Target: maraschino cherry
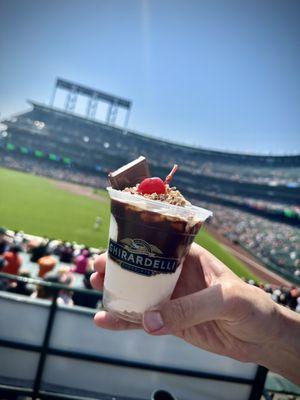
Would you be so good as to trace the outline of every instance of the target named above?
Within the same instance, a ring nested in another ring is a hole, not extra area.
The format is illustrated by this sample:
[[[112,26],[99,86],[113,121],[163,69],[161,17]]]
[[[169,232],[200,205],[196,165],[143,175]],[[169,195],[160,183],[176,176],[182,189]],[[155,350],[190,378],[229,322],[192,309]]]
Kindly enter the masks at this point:
[[[176,164],[175,164],[171,171],[167,176],[164,182],[160,177],[145,178],[139,185],[137,189],[138,193],[143,194],[141,195],[148,194],[154,194],[152,193],[161,194],[165,194],[166,190],[166,185],[170,182],[178,167]]]
[[[151,178],[147,178],[142,181],[139,185],[137,189],[139,193],[144,194],[151,194],[155,193],[158,194],[165,194],[166,188],[164,183],[161,178],[157,177],[153,177]]]

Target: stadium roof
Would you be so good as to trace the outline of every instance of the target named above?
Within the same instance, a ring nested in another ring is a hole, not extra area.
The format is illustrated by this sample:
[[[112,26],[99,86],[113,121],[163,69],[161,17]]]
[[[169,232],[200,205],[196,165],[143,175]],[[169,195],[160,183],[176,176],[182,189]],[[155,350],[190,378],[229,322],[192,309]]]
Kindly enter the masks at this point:
[[[70,91],[90,97],[92,97],[97,100],[105,101],[127,108],[131,108],[131,101],[114,95],[112,95],[102,91],[75,83],[64,79],[58,78],[56,82],[56,87]]]

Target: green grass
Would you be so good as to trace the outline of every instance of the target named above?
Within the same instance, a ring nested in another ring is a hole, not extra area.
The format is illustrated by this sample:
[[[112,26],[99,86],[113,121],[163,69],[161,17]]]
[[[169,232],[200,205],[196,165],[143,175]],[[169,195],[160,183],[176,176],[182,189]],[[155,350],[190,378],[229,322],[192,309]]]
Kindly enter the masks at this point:
[[[47,179],[23,173],[5,169],[0,169],[0,225],[15,230],[22,230],[28,233],[53,238],[70,241],[74,241],[96,247],[105,247],[107,242],[109,219],[109,202],[105,190],[101,193],[108,200],[105,202],[91,199],[81,195],[77,195],[56,187],[54,183]],[[102,219],[102,223],[99,231],[95,231],[93,225],[98,214]]]
[[[104,200],[94,200],[82,195],[74,194],[55,186],[55,183],[45,178],[38,177],[28,174],[0,168],[0,225],[14,230],[22,230],[27,233],[42,236],[81,243],[91,246],[105,248],[107,243],[109,220],[109,204],[108,197],[105,191],[97,189],[96,193],[102,195]],[[196,241],[219,258],[236,273],[247,278],[254,278],[245,265],[224,249],[225,248],[203,228],[197,237]],[[103,219],[99,231],[94,230],[95,217],[99,215]]]

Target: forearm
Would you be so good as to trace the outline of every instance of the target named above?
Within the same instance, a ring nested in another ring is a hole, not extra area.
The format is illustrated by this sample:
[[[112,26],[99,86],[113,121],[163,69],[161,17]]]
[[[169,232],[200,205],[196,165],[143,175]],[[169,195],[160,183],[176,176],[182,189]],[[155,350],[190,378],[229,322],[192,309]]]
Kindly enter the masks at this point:
[[[266,367],[270,370],[279,374],[299,385],[300,385],[300,315],[282,306],[278,306],[278,330],[275,339],[270,342],[262,353],[258,363]]]

